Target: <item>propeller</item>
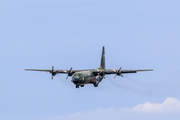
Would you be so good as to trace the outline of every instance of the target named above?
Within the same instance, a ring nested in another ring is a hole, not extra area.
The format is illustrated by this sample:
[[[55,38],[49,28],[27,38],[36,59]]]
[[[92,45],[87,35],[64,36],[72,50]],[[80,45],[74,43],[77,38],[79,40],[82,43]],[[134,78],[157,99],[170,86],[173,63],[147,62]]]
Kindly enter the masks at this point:
[[[122,67],[120,67],[120,68],[117,72],[114,78],[115,79],[117,75],[123,77],[123,74],[122,76],[121,71]]]
[[[98,75],[101,75],[105,80],[106,78],[104,76],[104,71],[100,71],[99,69],[95,69],[98,71]]]
[[[71,67],[66,78],[66,80],[69,78],[67,77],[72,75],[72,67]]]
[[[52,72],[51,70],[52,75],[51,79],[53,80],[53,76],[55,75],[54,68],[54,66],[52,66]]]

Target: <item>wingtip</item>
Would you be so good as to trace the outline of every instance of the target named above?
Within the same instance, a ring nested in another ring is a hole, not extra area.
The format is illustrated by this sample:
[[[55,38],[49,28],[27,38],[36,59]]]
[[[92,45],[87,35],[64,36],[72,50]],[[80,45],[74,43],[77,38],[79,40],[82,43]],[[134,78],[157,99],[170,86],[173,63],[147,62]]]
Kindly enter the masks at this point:
[[[26,71],[31,71],[31,69],[23,69]]]

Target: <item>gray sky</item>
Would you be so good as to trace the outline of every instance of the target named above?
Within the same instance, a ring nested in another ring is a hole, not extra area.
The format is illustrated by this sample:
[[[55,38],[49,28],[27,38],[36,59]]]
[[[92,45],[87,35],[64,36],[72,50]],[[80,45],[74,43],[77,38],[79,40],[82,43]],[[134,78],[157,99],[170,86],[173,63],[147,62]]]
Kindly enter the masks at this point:
[[[0,1],[0,53],[1,57],[0,62],[1,67],[0,102],[0,119],[7,120],[58,120],[63,119],[67,120],[74,119],[102,119],[107,120],[112,119],[135,119],[139,120],[150,119],[148,120],[170,119],[179,120],[180,106],[180,99],[179,90],[180,82],[179,78],[180,66],[179,48],[180,42],[180,9],[178,0],[103,0],[25,0],[27,1],[19,0]],[[78,89],[70,82],[71,77],[65,81],[66,75],[57,75],[52,82],[50,74],[39,72],[28,72],[23,70],[27,68],[50,69],[53,64],[56,69],[70,69],[71,66],[74,69],[90,69],[99,67],[102,47],[105,46],[106,62],[106,67],[110,69],[117,69],[121,67],[124,69],[154,69],[154,72],[142,72],[135,74],[126,74],[123,78],[118,77],[114,80],[114,75],[109,75],[100,84],[97,89],[92,85],[87,85],[83,88]]]

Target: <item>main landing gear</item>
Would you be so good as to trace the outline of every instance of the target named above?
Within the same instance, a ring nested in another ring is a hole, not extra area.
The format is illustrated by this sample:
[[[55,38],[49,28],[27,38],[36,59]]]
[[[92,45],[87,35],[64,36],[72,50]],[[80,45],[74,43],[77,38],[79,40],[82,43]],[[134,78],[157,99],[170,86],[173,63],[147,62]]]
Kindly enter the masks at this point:
[[[76,88],[79,88],[79,85],[76,85]]]
[[[79,86],[84,87],[84,85],[82,85],[76,84],[76,88],[79,88]]]

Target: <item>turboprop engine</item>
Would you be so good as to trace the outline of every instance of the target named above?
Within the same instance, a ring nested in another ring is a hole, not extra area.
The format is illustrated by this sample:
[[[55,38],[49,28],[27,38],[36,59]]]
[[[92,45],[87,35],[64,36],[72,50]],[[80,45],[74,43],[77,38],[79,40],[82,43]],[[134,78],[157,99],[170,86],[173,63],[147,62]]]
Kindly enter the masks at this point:
[[[99,75],[97,75],[94,83],[94,87],[98,87],[99,82],[101,82],[103,78],[103,76]]]

